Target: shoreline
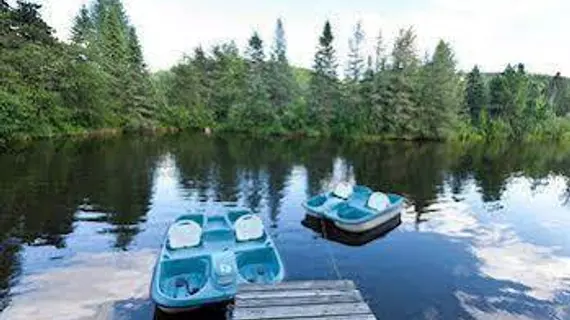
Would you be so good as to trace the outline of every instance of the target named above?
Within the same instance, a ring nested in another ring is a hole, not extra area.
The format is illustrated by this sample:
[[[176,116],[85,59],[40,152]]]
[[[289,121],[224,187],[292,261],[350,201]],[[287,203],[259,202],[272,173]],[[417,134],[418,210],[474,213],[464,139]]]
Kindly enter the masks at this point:
[[[404,136],[359,134],[342,136],[326,133],[301,131],[297,132],[271,132],[249,131],[240,131],[223,128],[214,129],[208,128],[186,128],[164,127],[154,127],[152,128],[142,128],[131,130],[124,128],[104,128],[89,130],[85,130],[47,135],[34,135],[20,134],[10,138],[0,138],[0,153],[15,146],[20,146],[39,141],[67,139],[71,140],[80,139],[104,139],[125,136],[158,136],[170,134],[195,133],[214,137],[218,136],[233,135],[258,139],[282,139],[286,140],[309,139],[330,139],[350,141],[358,143],[378,143],[382,142],[391,143],[446,143],[466,145],[479,144],[496,144],[513,143],[517,144],[536,143],[548,143],[563,144],[570,143],[570,140],[565,137],[559,139],[537,138],[532,137],[522,140],[503,138],[496,138],[486,139],[480,136],[465,138],[455,136],[448,139]]]

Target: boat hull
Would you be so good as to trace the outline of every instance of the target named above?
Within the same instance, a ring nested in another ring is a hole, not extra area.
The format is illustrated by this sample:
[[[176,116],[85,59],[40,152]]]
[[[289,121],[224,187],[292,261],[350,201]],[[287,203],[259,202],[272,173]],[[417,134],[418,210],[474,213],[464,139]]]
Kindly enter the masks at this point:
[[[172,307],[161,305],[156,305],[157,308],[162,312],[170,315],[182,313],[187,313],[198,312],[198,311],[215,307],[222,307],[232,302],[233,298],[217,302],[213,302],[207,303],[200,305],[184,307]]]
[[[190,312],[194,311],[200,308],[201,307],[188,307],[184,308],[184,307],[181,308],[169,307],[157,305],[157,308],[162,312],[168,314],[174,314]]]
[[[393,220],[399,216],[401,210],[392,210],[376,216],[370,220],[365,222],[356,224],[348,223],[344,223],[337,221],[333,221],[336,227],[340,229],[348,232],[357,233],[362,233],[379,227]]]
[[[332,221],[311,216],[307,214],[302,222],[303,226],[308,228],[319,234],[325,239],[350,246],[362,246],[385,236],[398,227],[401,223],[401,214],[395,217],[383,224],[373,229],[360,233],[349,232],[338,228]]]

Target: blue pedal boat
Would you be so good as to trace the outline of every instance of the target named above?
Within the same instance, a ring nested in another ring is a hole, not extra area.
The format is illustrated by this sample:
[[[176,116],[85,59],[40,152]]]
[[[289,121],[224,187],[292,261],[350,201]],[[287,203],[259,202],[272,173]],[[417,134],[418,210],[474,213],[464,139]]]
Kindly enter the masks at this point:
[[[303,204],[309,213],[332,221],[339,229],[350,232],[357,233],[361,233],[371,230],[389,222],[399,215],[404,205],[404,197],[396,194],[386,194],[379,192],[373,192],[370,188],[362,186],[351,186],[342,182],[331,192],[325,193],[312,198]]]
[[[284,277],[284,267],[275,245],[265,230],[260,218],[246,209],[234,208],[220,214],[204,215],[185,215],[178,218],[169,228],[154,270],[150,293],[152,299],[160,310],[169,313],[187,311],[208,305],[232,300],[236,296],[238,284],[253,283],[268,284],[281,282]]]
[[[365,204],[368,199],[373,192],[369,187],[357,185],[353,186],[347,183],[339,183],[333,190],[313,197],[302,204],[309,214],[313,216],[322,218],[328,212],[340,203],[351,202],[356,204],[361,203]]]

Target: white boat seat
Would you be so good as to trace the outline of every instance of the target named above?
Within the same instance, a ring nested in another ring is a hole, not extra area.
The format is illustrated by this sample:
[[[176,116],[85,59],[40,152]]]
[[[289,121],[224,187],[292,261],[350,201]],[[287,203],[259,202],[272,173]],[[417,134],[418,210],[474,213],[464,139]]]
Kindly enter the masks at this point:
[[[353,188],[351,184],[344,182],[342,182],[337,185],[333,191],[333,195],[339,198],[347,200],[353,193]]]
[[[387,195],[381,192],[374,192],[369,198],[367,202],[367,206],[372,209],[379,211],[382,211],[386,209],[390,206],[390,201]]]
[[[234,224],[236,237],[237,241],[241,242],[246,241],[256,240],[262,238],[264,234],[264,228],[262,220],[258,216],[251,214],[247,214],[238,218]]]
[[[200,225],[194,221],[190,220],[179,222],[171,226],[168,232],[168,243],[170,248],[175,249],[189,248],[198,246],[201,242],[202,233],[202,229]]]

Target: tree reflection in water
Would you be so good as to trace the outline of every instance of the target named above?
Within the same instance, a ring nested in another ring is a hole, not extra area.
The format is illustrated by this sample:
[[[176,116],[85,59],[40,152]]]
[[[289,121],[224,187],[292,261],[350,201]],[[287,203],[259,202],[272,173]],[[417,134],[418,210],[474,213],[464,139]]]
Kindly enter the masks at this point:
[[[41,141],[0,157],[0,308],[9,304],[10,290],[21,276],[26,263],[22,253],[34,250],[96,250],[104,251],[115,250],[138,250],[137,240],[144,231],[157,227],[147,222],[150,210],[157,209],[152,202],[158,164],[166,157],[172,159],[177,187],[188,205],[221,201],[237,202],[257,212],[276,229],[280,228],[280,215],[298,216],[299,212],[284,212],[283,206],[297,190],[289,187],[293,184],[303,186],[302,194],[291,207],[301,210],[299,202],[328,188],[335,179],[352,180],[377,190],[391,191],[405,195],[414,206],[411,219],[406,220],[411,213],[403,213],[404,226],[408,220],[418,230],[431,230],[432,225],[422,229],[424,222],[437,222],[442,196],[449,190],[457,202],[474,195],[485,203],[500,204],[514,177],[527,177],[535,188],[548,187],[552,176],[570,177],[570,150],[544,145],[456,145],[403,142],[377,143],[307,139],[293,140],[244,138],[239,136],[213,137],[191,134],[157,137],[126,137],[109,139]],[[422,238],[421,247],[427,250],[426,243],[453,252],[454,257],[468,265],[477,266],[480,262],[469,253],[468,247],[426,234],[417,234]],[[465,292],[461,299],[471,299],[482,305],[486,303],[480,297],[484,292]],[[566,182],[566,189],[559,195],[560,203],[570,204],[570,182]],[[485,282],[495,294],[503,288],[503,282]],[[297,251],[284,242],[284,252],[296,257]],[[423,261],[428,269],[433,261],[419,255],[413,261]],[[441,266],[435,274],[448,277],[446,266]],[[453,295],[451,302],[459,305],[459,298]],[[79,233],[98,231],[81,238]],[[480,276],[467,281],[481,282]],[[363,254],[372,246],[362,246]],[[364,286],[373,295],[375,289]],[[395,256],[401,262],[408,258]],[[293,231],[302,234],[302,227]],[[302,173],[293,177],[293,171]]]

